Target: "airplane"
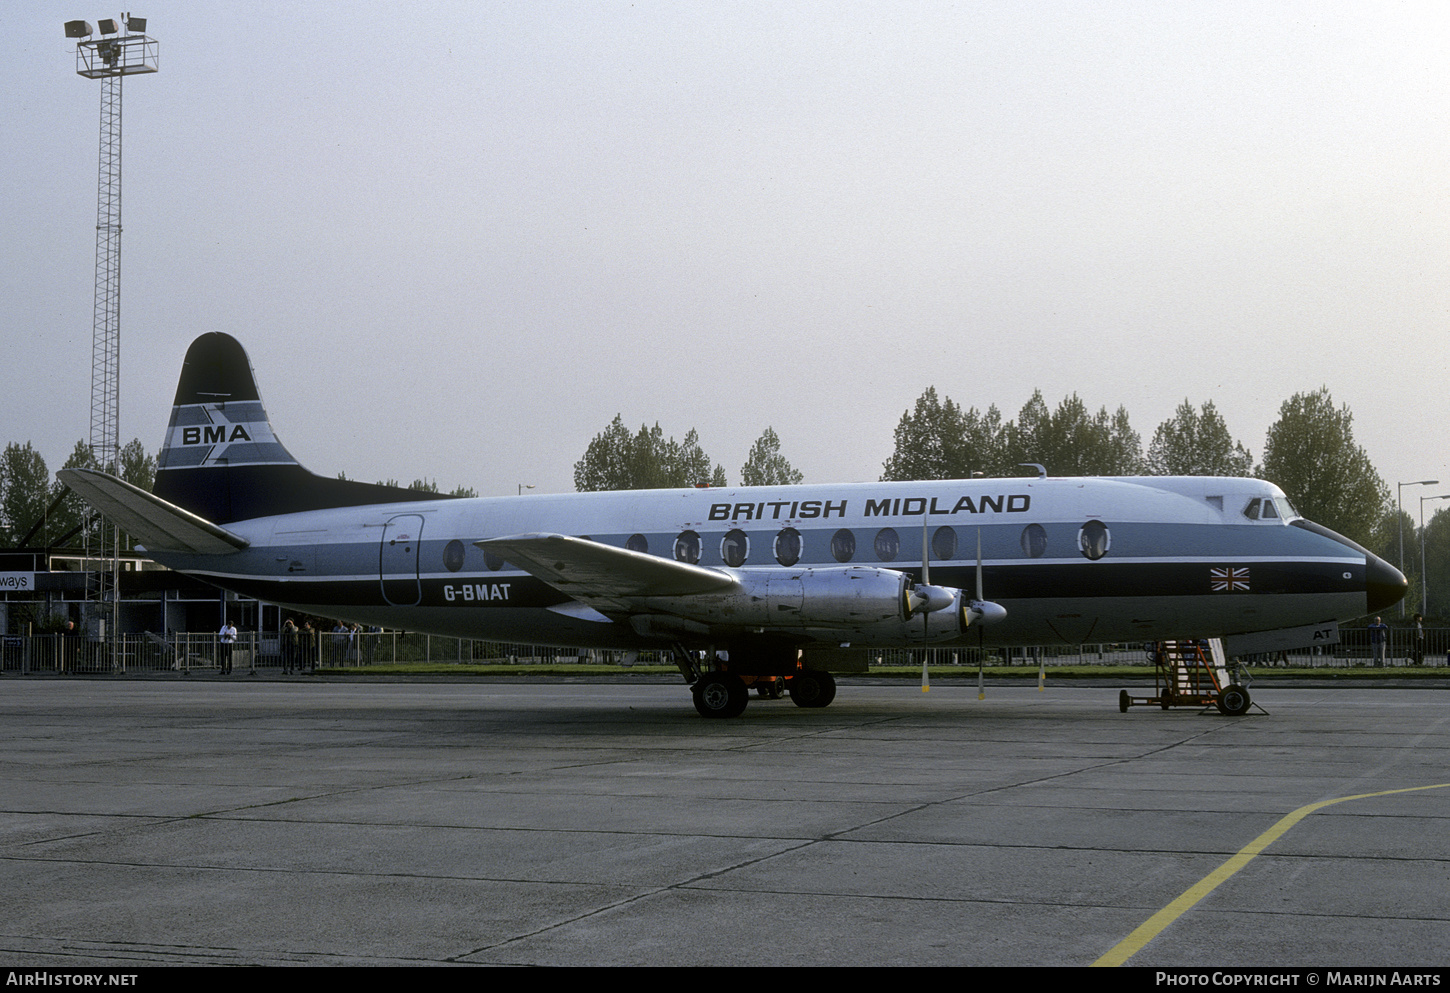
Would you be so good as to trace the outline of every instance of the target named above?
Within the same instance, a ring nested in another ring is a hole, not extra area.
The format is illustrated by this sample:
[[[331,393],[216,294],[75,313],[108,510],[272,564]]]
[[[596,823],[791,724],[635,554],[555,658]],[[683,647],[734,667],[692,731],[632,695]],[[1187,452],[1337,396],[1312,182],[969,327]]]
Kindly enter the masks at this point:
[[[1298,515],[1280,488],[1262,479],[1217,477],[1045,477],[628,491],[490,498],[461,498],[314,475],[296,461],[271,428],[247,353],[235,337],[213,332],[198,337],[187,350],[152,493],[100,471],[68,468],[57,476],[95,509],[130,533],[155,561],[214,585],[299,612],[424,633],[577,648],[670,651],[703,717],[738,717],[752,689],[778,696],[782,681],[798,707],[825,707],[835,697],[834,671],[862,671],[869,657],[887,648],[1071,645],[1281,632],[1373,614],[1402,599],[1408,583],[1398,569],[1351,541]]]

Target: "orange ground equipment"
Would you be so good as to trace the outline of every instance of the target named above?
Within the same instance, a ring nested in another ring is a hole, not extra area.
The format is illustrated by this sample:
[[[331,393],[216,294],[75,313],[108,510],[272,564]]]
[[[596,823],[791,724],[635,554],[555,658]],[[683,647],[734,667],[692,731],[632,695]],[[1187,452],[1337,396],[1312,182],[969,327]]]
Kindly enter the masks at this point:
[[[1239,716],[1247,712],[1251,705],[1248,673],[1238,663],[1228,664],[1219,638],[1154,642],[1153,649],[1155,668],[1155,695],[1150,697],[1134,697],[1125,690],[1120,692],[1119,704],[1121,713],[1133,706],[1156,705],[1166,710],[1172,707],[1200,707],[1215,706],[1225,716]]]

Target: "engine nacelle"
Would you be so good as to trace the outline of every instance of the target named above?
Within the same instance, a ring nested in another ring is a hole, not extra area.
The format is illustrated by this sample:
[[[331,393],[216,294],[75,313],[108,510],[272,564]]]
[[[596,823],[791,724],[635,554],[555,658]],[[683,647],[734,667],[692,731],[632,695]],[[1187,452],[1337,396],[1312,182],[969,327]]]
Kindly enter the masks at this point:
[[[742,588],[724,593],[651,598],[648,605],[662,612],[710,625],[715,630],[795,631],[814,639],[885,645],[946,641],[960,636],[966,624],[962,591],[944,587],[925,587],[926,593],[913,595],[909,578],[902,572],[877,567],[847,566],[793,570],[732,570]]]

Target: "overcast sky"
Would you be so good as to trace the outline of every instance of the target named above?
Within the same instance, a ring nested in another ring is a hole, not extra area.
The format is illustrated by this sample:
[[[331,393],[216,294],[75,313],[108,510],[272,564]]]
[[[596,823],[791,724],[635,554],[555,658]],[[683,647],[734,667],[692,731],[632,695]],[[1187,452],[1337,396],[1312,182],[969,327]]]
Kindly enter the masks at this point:
[[[482,494],[572,491],[573,464],[616,413],[680,438],[691,428],[734,483],[754,439],[773,425],[788,457],[813,483],[878,479],[900,416],[926,388],[1011,418],[1038,387],[1051,407],[1075,390],[1091,408],[1125,406],[1145,445],[1179,402],[1212,400],[1257,461],[1280,404],[1294,392],[1328,386],[1387,483],[1439,477],[1444,487],[1406,489],[1406,499],[1448,491],[1450,260],[1450,6],[1440,2],[634,2],[154,2],[136,11],[160,43],[161,72],[125,82],[122,437],[160,446],[184,349],[202,331],[229,331],[248,347],[276,432],[305,465],[327,475],[473,486]],[[0,365],[0,442],[32,440],[55,470],[88,431],[100,83],[78,77],[63,21],[118,16],[122,11],[33,0],[7,15],[0,82],[4,358]]]

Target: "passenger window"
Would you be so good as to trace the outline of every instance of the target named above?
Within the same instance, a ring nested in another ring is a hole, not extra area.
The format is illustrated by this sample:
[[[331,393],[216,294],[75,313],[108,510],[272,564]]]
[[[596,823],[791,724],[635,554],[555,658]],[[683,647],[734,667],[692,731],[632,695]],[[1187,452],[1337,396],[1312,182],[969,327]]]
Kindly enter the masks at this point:
[[[951,560],[955,558],[957,553],[958,541],[955,529],[947,525],[939,528],[933,533],[931,541],[932,555],[938,560]]]
[[[460,540],[455,539],[448,542],[443,551],[443,563],[446,569],[451,572],[458,572],[462,567],[464,563],[465,550],[463,544]]]
[[[502,570],[508,564],[499,554],[485,549],[483,555],[485,568],[494,572]]]
[[[848,529],[839,529],[831,538],[831,551],[834,558],[839,562],[845,563],[851,561],[854,556],[856,544],[853,532]]]
[[[1040,525],[1034,523],[1026,526],[1021,533],[1020,540],[1023,551],[1029,558],[1035,558],[1042,557],[1045,553],[1047,545],[1047,536],[1044,528]]]
[[[691,530],[686,530],[677,537],[674,544],[674,556],[676,560],[692,564],[698,564],[701,553],[701,539],[698,533]]]
[[[747,559],[749,542],[746,534],[741,529],[732,529],[722,538],[720,554],[722,559],[727,566],[737,568],[743,565]]]
[[[635,533],[628,538],[625,544],[626,549],[643,554],[648,554],[648,542],[644,535],[639,533]]]
[[[1079,533],[1079,546],[1083,555],[1089,559],[1094,561],[1102,558],[1110,548],[1110,534],[1108,529],[1101,521],[1090,520],[1082,528]]]
[[[775,558],[780,565],[790,567],[800,560],[802,548],[802,539],[799,531],[790,527],[781,530],[775,539],[774,548]]]
[[[893,561],[897,558],[900,548],[900,541],[897,532],[891,528],[883,528],[876,534],[874,542],[875,553],[880,561],[888,562]]]

